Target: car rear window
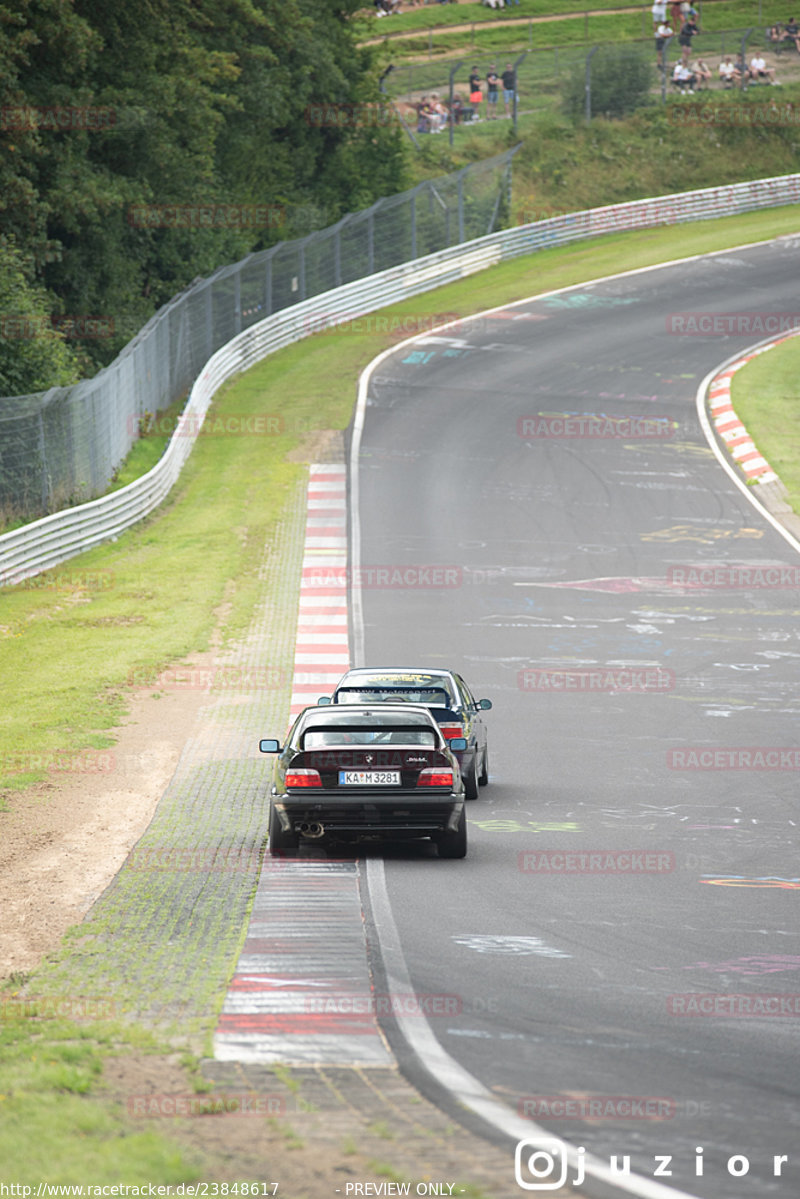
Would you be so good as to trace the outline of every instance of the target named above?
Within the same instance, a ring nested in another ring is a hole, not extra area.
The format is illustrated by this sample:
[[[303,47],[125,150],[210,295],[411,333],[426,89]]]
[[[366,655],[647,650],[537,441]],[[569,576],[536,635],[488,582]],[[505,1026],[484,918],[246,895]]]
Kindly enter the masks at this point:
[[[357,704],[381,702],[403,702],[423,704],[427,706],[446,707],[450,706],[450,697],[447,689],[435,687],[419,687],[378,685],[372,686],[367,685],[356,688],[343,688],[337,691],[336,700],[338,704]]]
[[[301,741],[302,748],[306,750],[347,746],[419,746],[435,748],[437,744],[437,735],[432,728],[407,726],[375,728],[340,726],[308,729],[302,734]]]

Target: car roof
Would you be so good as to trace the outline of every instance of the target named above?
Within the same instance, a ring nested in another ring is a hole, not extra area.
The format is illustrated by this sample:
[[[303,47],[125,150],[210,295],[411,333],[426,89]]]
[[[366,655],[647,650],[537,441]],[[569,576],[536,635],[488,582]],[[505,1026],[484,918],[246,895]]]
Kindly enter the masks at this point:
[[[419,704],[399,703],[380,703],[376,705],[362,704],[349,704],[339,707],[331,705],[319,705],[305,709],[299,716],[305,728],[317,726],[323,727],[335,724],[346,724],[362,718],[365,722],[372,720],[384,727],[389,723],[417,726],[423,724],[438,730],[438,725],[427,706]]]
[[[382,676],[393,677],[406,676],[406,681],[410,682],[414,681],[421,682],[429,678],[439,678],[452,680],[455,676],[455,672],[448,669],[439,668],[411,667],[361,667],[347,671],[337,685],[336,689],[346,681],[356,681],[359,677]]]

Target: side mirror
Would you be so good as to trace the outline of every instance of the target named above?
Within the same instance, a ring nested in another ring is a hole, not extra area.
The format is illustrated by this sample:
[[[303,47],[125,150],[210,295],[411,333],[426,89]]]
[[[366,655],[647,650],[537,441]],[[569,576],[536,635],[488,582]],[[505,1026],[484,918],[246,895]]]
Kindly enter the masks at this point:
[[[259,750],[263,753],[280,753],[281,749],[280,742],[276,739],[261,739],[259,743]]]
[[[477,704],[477,710],[488,710],[492,709],[492,701],[488,699],[480,699]]]
[[[324,706],[329,705],[333,702],[329,696],[323,696],[318,698],[317,703],[318,706]]]
[[[467,750],[467,738],[450,738],[447,743],[451,752],[462,752]]]

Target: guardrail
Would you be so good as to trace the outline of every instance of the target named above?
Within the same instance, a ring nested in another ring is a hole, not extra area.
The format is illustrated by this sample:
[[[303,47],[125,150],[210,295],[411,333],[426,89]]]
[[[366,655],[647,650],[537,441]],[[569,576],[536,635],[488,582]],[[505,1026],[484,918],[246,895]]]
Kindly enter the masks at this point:
[[[17,583],[118,535],[153,511],[168,493],[190,453],[216,391],[227,380],[273,352],[318,331],[474,273],[500,262],[542,249],[608,233],[731,215],[759,209],[800,203],[800,173],[722,187],[657,197],[568,214],[495,233],[381,272],[320,294],[259,322],[232,339],[209,359],[194,386],[177,428],[162,458],[148,473],[122,489],[82,505],[43,518],[0,536],[0,585]]]

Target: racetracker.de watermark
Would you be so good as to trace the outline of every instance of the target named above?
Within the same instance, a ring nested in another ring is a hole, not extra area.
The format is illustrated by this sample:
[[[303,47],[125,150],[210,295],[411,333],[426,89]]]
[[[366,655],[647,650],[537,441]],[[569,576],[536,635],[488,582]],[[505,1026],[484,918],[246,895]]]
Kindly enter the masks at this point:
[[[356,568],[323,566],[304,568],[303,573],[303,586],[311,589],[344,588],[351,584],[364,589],[428,589],[461,587],[463,583],[463,568],[453,565],[403,564],[364,565]]]
[[[800,1014],[800,993],[747,993],[729,994],[707,993],[688,993],[667,996],[667,1013],[672,1016],[698,1018],[702,1017],[743,1018],[797,1018]]]
[[[44,132],[99,131],[113,127],[118,119],[113,108],[102,106],[72,105],[52,105],[42,106],[20,105],[7,105],[0,108],[0,128],[7,131],[22,132]]]
[[[458,313],[453,312],[397,315],[381,313],[371,313],[356,317],[345,314],[332,312],[305,316],[304,327],[307,334],[328,333],[372,334],[389,335],[399,340],[422,333],[435,331],[446,325],[452,326],[450,331],[458,331],[464,318]],[[471,322],[470,329],[474,332],[475,324]]]
[[[136,228],[193,229],[228,229],[267,230],[279,228],[285,223],[285,211],[281,206],[267,205],[216,204],[193,204],[154,204],[150,205],[132,205],[127,212],[128,223]]]
[[[665,439],[673,436],[677,427],[676,422],[665,416],[634,417],[587,413],[579,414],[555,414],[542,413],[518,418],[516,427],[518,436],[527,439],[623,439],[627,440],[642,439]]]
[[[800,748],[789,747],[675,747],[666,752],[667,767],[672,770],[700,770],[787,771],[800,770]]]
[[[277,436],[286,432],[286,423],[283,417],[277,414],[225,414],[200,416],[196,413],[184,413],[176,418],[165,415],[128,416],[127,429],[130,436],[164,436],[193,438],[215,436]]]
[[[7,340],[34,340],[52,336],[54,333],[67,340],[99,340],[111,338],[115,333],[115,323],[113,318],[108,316],[82,315],[38,315],[0,314],[0,338]]]
[[[217,1115],[233,1115],[247,1117],[267,1117],[284,1116],[287,1112],[286,1100],[282,1095],[254,1092],[211,1092],[207,1093],[181,1093],[173,1094],[155,1093],[128,1096],[127,1112],[132,1117],[165,1118]]]
[[[668,110],[668,119],[671,124],[683,126],[721,126],[748,127],[771,126],[800,126],[800,106],[788,101],[783,103],[751,104],[726,104],[726,105],[683,103],[671,106]]]
[[[19,586],[26,590],[71,592],[76,591],[110,591],[115,585],[114,572],[106,570],[96,571],[50,571],[35,575],[26,575],[0,574],[0,583],[4,586]]]
[[[378,102],[324,102],[308,104],[304,111],[304,119],[308,125],[317,128],[336,128],[345,129],[386,127],[399,123],[398,114],[392,105]]]
[[[668,851],[644,850],[549,850],[538,849],[518,852],[518,869],[523,873],[552,874],[603,874],[616,875],[672,873],[675,869],[675,854]]]
[[[666,332],[672,335],[707,336],[725,336],[733,334],[761,336],[791,332],[800,327],[800,312],[778,312],[754,311],[733,313],[711,312],[683,312],[668,314],[665,320]]]
[[[464,1004],[459,996],[443,993],[421,994],[396,992],[392,993],[309,995],[304,997],[302,1010],[306,1013],[346,1017],[361,1016],[405,1016],[429,1018],[446,1017],[461,1014]]]
[[[18,775],[51,771],[85,774],[105,774],[114,771],[116,767],[115,755],[109,751],[84,749],[76,751],[69,750],[34,753],[8,752],[0,755],[0,776]]]
[[[18,996],[0,997],[0,1022],[22,1020],[62,1019],[74,1021],[111,1019],[115,1017],[116,1011],[115,1001],[109,997],[60,996],[56,995],[43,997],[29,996]]]
[[[140,847],[136,846],[129,854],[125,861],[125,867],[135,871],[187,873],[246,873],[256,871],[262,866],[262,854],[260,850],[246,847],[202,846],[156,846]],[[275,860],[271,859],[268,866],[275,868]]]
[[[193,690],[208,691],[269,691],[281,689],[287,679],[282,668],[268,666],[254,667],[224,666],[207,668],[183,667],[170,668],[157,672],[149,668],[141,668],[131,671],[127,679],[129,687],[143,689],[155,689],[168,692]]]
[[[533,1096],[521,1096],[516,1107],[520,1117],[534,1120],[545,1119],[576,1119],[664,1121],[674,1119],[679,1107],[674,1099],[656,1096],[621,1096],[601,1095],[583,1096],[555,1095]]]
[[[666,577],[669,585],[701,589],[765,589],[800,588],[800,566],[719,564],[702,566],[692,565],[678,565],[668,568]]]
[[[519,671],[517,677],[518,688],[523,691],[552,692],[605,693],[633,692],[638,693],[672,691],[676,686],[676,672],[657,666],[636,668],[599,667],[570,669],[554,668],[524,668]]]

